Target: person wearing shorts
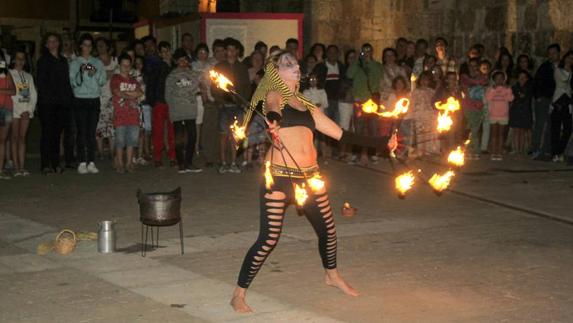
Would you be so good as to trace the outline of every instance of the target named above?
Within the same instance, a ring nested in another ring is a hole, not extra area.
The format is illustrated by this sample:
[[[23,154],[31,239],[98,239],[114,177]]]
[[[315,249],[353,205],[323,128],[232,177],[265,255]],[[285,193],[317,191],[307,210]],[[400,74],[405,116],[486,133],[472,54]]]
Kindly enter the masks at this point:
[[[221,136],[220,146],[221,166],[218,173],[241,173],[241,169],[236,164],[236,154],[235,143],[231,134],[230,127],[236,120],[240,124],[244,114],[236,97],[219,89],[212,88],[213,94],[217,102],[221,108],[219,118],[219,129]],[[215,66],[215,70],[225,76],[234,84],[234,88],[238,95],[246,99],[250,97],[252,91],[249,76],[248,68],[238,60],[239,52],[242,45],[238,40],[231,38],[224,39],[226,50],[226,60],[219,63]]]
[[[32,75],[23,70],[26,63],[26,53],[20,50],[15,52],[13,67],[10,72],[16,88],[16,95],[12,96],[13,106],[13,120],[11,134],[11,148],[15,171],[14,177],[31,175],[24,167],[26,152],[26,138],[30,121],[33,117],[37,100],[37,93]]]
[[[506,84],[507,77],[505,73],[499,70],[492,73],[493,86],[488,88],[485,94],[485,100],[489,107],[489,117],[491,130],[492,150],[491,160],[496,161],[500,161],[504,158],[502,156],[505,131],[509,121],[509,105],[513,100],[514,98],[512,90]]]
[[[10,179],[10,176],[4,172],[4,165],[6,148],[5,146],[12,121],[13,109],[13,105],[12,96],[16,94],[15,86],[11,74],[8,70],[7,62],[5,57],[2,52],[0,55],[0,179]]]
[[[124,173],[126,170],[131,173],[135,171],[133,160],[134,148],[138,146],[139,140],[140,118],[138,99],[144,94],[138,81],[130,75],[132,63],[132,59],[129,55],[125,54],[119,57],[120,74],[113,74],[110,84],[110,88],[112,93],[113,115],[113,119],[115,131],[116,169],[117,173]],[[126,160],[124,163],[124,148],[126,151]]]

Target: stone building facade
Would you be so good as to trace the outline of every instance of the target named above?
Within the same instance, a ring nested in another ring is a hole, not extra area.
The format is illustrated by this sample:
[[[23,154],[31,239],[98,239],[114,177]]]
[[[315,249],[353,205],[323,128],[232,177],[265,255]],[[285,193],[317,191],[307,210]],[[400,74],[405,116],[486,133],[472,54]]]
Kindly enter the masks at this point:
[[[320,42],[337,44],[344,48],[357,48],[363,43],[368,41],[375,46],[378,57],[384,47],[393,45],[397,37],[402,36],[414,40],[418,38],[433,39],[438,36],[445,36],[450,42],[450,48],[456,56],[463,56],[464,52],[474,43],[483,43],[489,51],[487,55],[492,57],[497,46],[505,46],[516,54],[526,53],[535,56],[542,56],[547,45],[553,42],[558,42],[566,49],[573,46],[573,0],[364,0],[360,1],[338,0],[312,0],[304,2],[304,11],[309,18],[305,27],[305,43]]]

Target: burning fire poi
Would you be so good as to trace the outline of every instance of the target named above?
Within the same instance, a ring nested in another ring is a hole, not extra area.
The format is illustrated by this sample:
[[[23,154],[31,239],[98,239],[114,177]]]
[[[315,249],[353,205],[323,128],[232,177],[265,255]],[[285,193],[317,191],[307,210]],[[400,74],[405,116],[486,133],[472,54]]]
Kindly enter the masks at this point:
[[[234,138],[236,141],[240,141],[245,139],[246,137],[246,128],[245,126],[241,126],[238,124],[238,120],[235,119],[233,124],[230,127],[231,130]]]
[[[306,185],[304,183],[300,186],[297,184],[295,184],[295,199],[298,206],[303,206],[306,201],[308,197],[308,193],[306,189]]]
[[[448,163],[454,166],[460,167],[464,165],[465,163],[465,154],[460,145],[455,150],[451,151],[448,156]]]
[[[217,87],[226,92],[230,92],[229,86],[234,86],[234,84],[227,78],[224,75],[213,70],[209,71],[210,78],[217,86]]]
[[[266,161],[265,164],[265,174],[264,172],[265,180],[265,185],[267,190],[270,190],[273,184],[274,184],[274,180],[271,173],[270,168],[271,163],[270,161]]]
[[[402,174],[395,178],[395,186],[401,196],[404,196],[408,190],[409,191],[413,186],[415,181],[415,177],[412,171],[408,171],[408,172]]]
[[[437,125],[436,130],[440,133],[450,130],[453,124],[453,120],[449,114],[453,112],[458,111],[460,107],[459,101],[453,97],[449,97],[445,103],[439,102],[435,102],[435,107],[440,111],[438,115],[437,121]]]
[[[309,185],[313,192],[318,192],[324,188],[325,184],[324,180],[322,180],[322,177],[317,173],[311,178],[307,181]]]
[[[448,188],[451,182],[452,177],[456,175],[455,174],[452,170],[448,171],[442,175],[437,174],[433,174],[433,175],[428,182],[436,192],[441,192]]]
[[[409,106],[409,100],[406,98],[402,98],[397,101],[395,105],[393,110],[389,111],[385,111],[387,109],[382,105],[377,105],[374,101],[370,99],[362,104],[362,111],[365,113],[373,113],[384,118],[397,118],[404,114],[408,112]],[[379,112],[380,107],[383,111]]]

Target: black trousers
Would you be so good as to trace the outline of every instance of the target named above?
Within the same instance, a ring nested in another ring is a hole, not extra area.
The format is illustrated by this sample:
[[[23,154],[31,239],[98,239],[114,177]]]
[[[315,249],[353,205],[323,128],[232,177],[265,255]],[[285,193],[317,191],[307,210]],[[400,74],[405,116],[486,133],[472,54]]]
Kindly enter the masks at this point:
[[[60,137],[64,128],[69,122],[69,117],[71,112],[70,106],[63,104],[39,104],[38,111],[38,115],[40,119],[41,127],[41,144],[40,148],[41,152],[41,169],[48,168],[55,168],[60,166]]]
[[[76,122],[77,132],[76,145],[77,143],[77,154],[78,162],[84,162],[88,163],[95,161],[96,141],[96,129],[99,118],[100,110],[100,98],[90,98],[86,99],[82,98],[76,98],[74,105],[74,114]]]
[[[572,115],[567,108],[563,108],[559,111],[554,109],[551,114],[551,139],[552,155],[559,155],[563,153],[565,149],[572,132]]]
[[[196,119],[187,119],[189,120],[177,121],[173,122],[175,139],[175,146],[177,163],[180,168],[185,168],[191,166],[193,160],[197,138],[196,123]]]
[[[68,109],[68,113],[65,117],[65,121],[63,127],[63,137],[64,159],[66,165],[73,165],[75,162],[75,157],[74,153],[75,149],[76,130],[74,114],[73,113],[73,109]]]
[[[274,184],[268,191],[262,181],[260,188],[260,228],[258,238],[248,251],[244,259],[239,275],[237,283],[239,287],[248,288],[265,261],[277,245],[281,234],[285,212],[289,204],[295,203],[294,184],[302,185],[305,181],[304,179],[293,179],[292,183],[289,178],[274,176]],[[318,248],[324,269],[335,269],[337,265],[337,241],[336,230],[332,211],[327,192],[317,194],[311,193],[301,209],[313,228],[318,238]],[[281,199],[271,199],[272,191],[282,192],[285,197]]]

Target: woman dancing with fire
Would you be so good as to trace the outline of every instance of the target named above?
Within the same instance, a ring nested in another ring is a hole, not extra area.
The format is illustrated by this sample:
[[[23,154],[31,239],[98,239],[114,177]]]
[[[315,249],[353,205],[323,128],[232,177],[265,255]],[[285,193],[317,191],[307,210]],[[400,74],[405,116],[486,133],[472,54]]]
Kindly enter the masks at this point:
[[[286,209],[289,205],[296,201],[317,234],[319,251],[325,271],[325,284],[338,288],[348,295],[358,296],[359,292],[348,284],[341,276],[337,269],[337,238],[332,209],[324,186],[311,190],[305,201],[295,200],[295,190],[306,189],[308,180],[318,175],[317,153],[313,143],[313,130],[317,131],[342,142],[386,150],[395,148],[396,140],[358,136],[344,131],[334,122],[326,116],[299,92],[300,70],[296,58],[287,52],[280,52],[273,56],[265,68],[265,75],[251,101],[251,107],[261,104],[271,133],[274,139],[272,147],[268,152],[265,159],[267,166],[267,180],[262,182],[260,189],[260,231],[257,240],[247,252],[238,277],[238,285],[234,291],[231,303],[235,311],[243,313],[252,311],[245,301],[246,292],[258,272],[279,241]],[[248,120],[252,112],[250,109],[245,119]]]

